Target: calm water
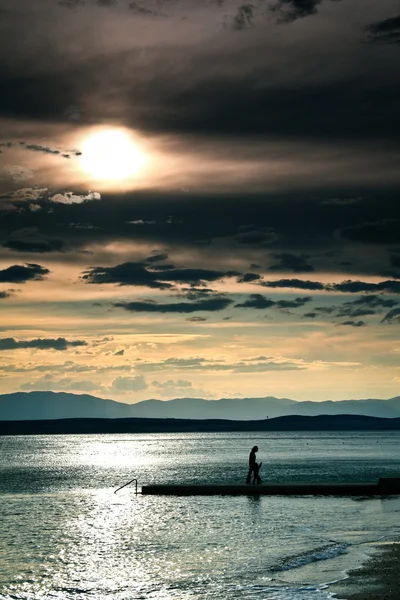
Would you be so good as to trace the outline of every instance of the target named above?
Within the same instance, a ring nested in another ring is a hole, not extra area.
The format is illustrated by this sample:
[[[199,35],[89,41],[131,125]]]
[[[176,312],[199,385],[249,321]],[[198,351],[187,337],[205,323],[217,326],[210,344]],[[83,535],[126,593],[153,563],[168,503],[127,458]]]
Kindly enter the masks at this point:
[[[383,499],[302,497],[188,497],[180,498],[135,496],[133,486],[114,494],[116,488],[136,476],[141,486],[152,482],[245,482],[249,449],[256,443],[259,447],[258,459],[264,461],[261,473],[264,481],[287,482],[357,481],[374,482],[381,476],[398,476],[400,472],[400,433],[271,433],[37,436],[0,437],[0,598],[32,600],[46,599],[185,600],[232,600],[326,600],[332,596],[328,584],[344,576],[346,570],[361,564],[374,541],[397,539],[400,533],[400,498]]]

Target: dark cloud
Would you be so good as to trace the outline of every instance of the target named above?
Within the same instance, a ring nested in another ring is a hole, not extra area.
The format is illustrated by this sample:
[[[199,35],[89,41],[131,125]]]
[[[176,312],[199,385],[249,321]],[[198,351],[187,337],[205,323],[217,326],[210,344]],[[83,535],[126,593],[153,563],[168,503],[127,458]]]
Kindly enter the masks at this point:
[[[297,273],[306,272],[312,272],[315,270],[313,266],[307,263],[307,256],[300,255],[300,256],[288,253],[282,253],[272,255],[281,262],[277,264],[269,266],[269,270],[274,271],[285,271],[289,270]]]
[[[86,4],[85,0],[58,0],[58,5],[64,7],[74,9],[72,8],[77,8]]]
[[[341,77],[304,79],[301,83],[281,84],[279,74],[271,71],[270,64],[252,69],[232,71],[231,65],[248,60],[253,61],[255,57],[231,49],[230,57],[223,55],[218,57],[220,68],[216,69],[208,55],[191,56],[186,59],[164,49],[149,51],[145,70],[139,54],[132,53],[109,57],[106,63],[99,59],[90,59],[75,65],[65,64],[62,70],[32,72],[32,65],[18,67],[12,72],[0,68],[0,84],[3,91],[0,101],[0,114],[49,121],[60,120],[67,105],[80,104],[85,105],[92,94],[97,96],[97,103],[91,107],[92,120],[98,121],[111,112],[116,111],[114,117],[125,121],[127,125],[150,132],[173,133],[184,135],[243,137],[251,135],[298,139],[369,139],[374,140],[399,139],[400,119],[394,99],[399,93],[400,83],[397,77],[382,75],[387,83],[377,83],[374,78],[358,73],[346,76],[346,81]],[[110,86],[120,97],[119,108],[110,109],[108,91]],[[124,75],[135,71],[135,82]],[[102,85],[95,75],[102,69]]]
[[[0,299],[5,299],[10,297],[11,296],[10,292],[6,291],[0,291]]]
[[[215,298],[211,299],[200,300],[196,302],[190,303],[181,302],[177,303],[160,303],[145,301],[118,303],[114,303],[113,306],[124,309],[131,312],[147,312],[170,313],[190,313],[200,311],[214,312],[223,310],[232,304],[232,300],[225,298]]]
[[[42,240],[44,241],[36,240],[29,241],[19,240],[11,240],[4,243],[3,247],[16,252],[31,253],[65,252],[65,243],[61,240],[52,239],[54,240]]]
[[[49,270],[37,264],[29,263],[25,265],[14,265],[3,270],[0,270],[0,282],[25,283],[26,281],[33,280],[40,281],[44,279],[46,275],[50,273]]]
[[[318,5],[321,4],[322,0],[278,0],[277,4],[272,5],[272,9],[277,15],[279,23],[290,23],[300,18],[308,17],[308,16],[316,14]]]
[[[347,293],[373,292],[377,293],[382,292],[400,294],[400,281],[391,280],[383,281],[379,283],[370,283],[359,281],[347,280],[340,283],[336,283],[324,284],[320,282],[316,282],[296,279],[283,279],[275,281],[264,281],[258,284],[264,287],[277,288],[287,288],[331,291]]]
[[[207,321],[207,319],[203,317],[199,317],[195,316],[196,317],[191,317],[186,319],[186,321],[191,322],[195,322],[193,323],[199,322],[203,322]]]
[[[167,16],[163,13],[153,10],[146,8],[143,6],[135,2],[130,2],[129,5],[130,10],[137,14],[141,16],[154,17],[164,17]]]
[[[281,300],[275,301],[260,294],[251,294],[245,302],[241,303],[235,305],[236,308],[247,308],[264,309],[268,308],[275,307],[279,309],[286,309],[300,307],[313,299],[310,297],[298,297],[293,300]]]
[[[56,149],[41,145],[41,144],[22,142],[17,143],[13,142],[4,142],[0,144],[0,147],[7,148],[9,149],[19,147],[30,151],[37,152],[50,155],[59,155],[65,158],[69,159],[73,156],[79,156],[83,153],[77,150],[72,150],[68,151],[60,149]]]
[[[351,293],[368,292],[375,292],[400,293],[400,281],[395,281],[389,280],[378,283],[369,283],[358,281],[347,280],[339,284],[330,284],[324,287],[328,290]]]
[[[358,308],[344,305],[344,306],[340,308],[337,312],[337,317],[353,317],[355,318],[363,316],[367,316],[376,314],[376,310],[369,308]]]
[[[384,220],[373,222],[360,224],[346,228],[341,231],[341,236],[351,240],[371,244],[400,244],[400,219],[382,219]]]
[[[195,301],[213,296],[220,296],[219,292],[216,291],[210,288],[202,287],[198,288],[193,286],[189,288],[182,288],[176,296],[178,297],[182,297],[186,299]]]
[[[13,338],[4,338],[0,339],[0,350],[32,349],[31,348],[43,350],[53,349],[59,351],[63,351],[75,347],[87,346],[87,342],[79,340],[70,341],[60,337],[55,339],[36,339],[21,341],[19,341]]]
[[[112,267],[94,267],[85,272],[82,278],[88,283],[95,284],[102,284],[109,283],[121,285],[142,286],[151,288],[164,289],[172,288],[174,283],[194,285],[201,285],[207,281],[217,281],[229,277],[237,276],[240,274],[233,271],[223,272],[201,269],[176,269],[165,271],[149,271],[143,263],[128,262]]]
[[[400,255],[391,255],[390,258],[390,263],[393,267],[398,268],[400,268]]]
[[[366,325],[364,321],[357,321],[350,320],[340,323],[340,325],[356,327],[362,327]]]
[[[373,23],[367,27],[367,33],[368,31],[370,41],[374,42],[378,42],[390,44],[400,44],[400,14],[399,16],[388,18],[384,20]]]
[[[344,303],[343,307],[344,306],[356,306],[379,307],[390,308],[398,304],[397,300],[385,298],[380,295],[366,295],[368,296],[363,296],[351,302]]]
[[[400,308],[394,308],[385,315],[381,322],[385,322],[390,323],[396,322],[396,323],[400,322]]]
[[[254,5],[250,3],[246,3],[238,7],[235,15],[232,22],[232,25],[234,29],[239,31],[254,25],[253,19],[254,17]]]
[[[276,302],[276,307],[282,309],[296,308],[299,307],[304,306],[304,305],[312,300],[312,297],[306,296],[308,297],[298,297],[293,300],[280,300]]]
[[[272,300],[260,294],[251,294],[249,298],[245,302],[241,303],[235,305],[236,308],[247,308],[264,309],[269,308],[277,304]]]
[[[42,210],[30,211],[32,191],[29,187],[25,193],[29,204],[24,202],[25,192],[21,189],[16,199],[10,194],[2,194],[0,206],[13,203],[15,210],[2,214],[2,240],[32,241],[25,236],[16,237],[15,230],[37,229],[40,240],[60,240],[68,250],[85,250],[89,247],[100,247],[119,242],[132,242],[132,229],[126,222],[134,213],[141,212],[146,220],[157,214],[161,216],[154,228],[136,228],[134,240],[149,247],[175,247],[174,260],[189,251],[190,255],[199,257],[198,266],[208,268],[210,252],[215,252],[221,272],[225,261],[234,254],[243,265],[256,264],[265,266],[261,271],[246,273],[247,266],[240,269],[237,277],[247,280],[265,270],[267,264],[274,264],[273,255],[313,256],[312,265],[316,272],[335,273],[342,271],[345,278],[355,272],[367,276],[376,276],[390,279],[397,278],[396,267],[389,268],[387,256],[397,255],[394,245],[381,243],[382,253],[366,243],[362,252],[352,252],[351,243],[338,239],[337,232],[351,225],[375,220],[379,211],[393,217],[398,214],[398,199],[394,192],[369,194],[363,201],[362,211],[354,204],[343,206],[320,205],[323,194],[304,199],[293,193],[275,195],[265,194],[232,194],[229,200],[229,219],[226,218],[226,196],[219,194],[188,195],[185,201],[169,193],[102,194],[102,198],[95,202],[87,202],[88,194],[75,194],[64,199],[65,204],[38,197],[35,189],[35,201]],[[157,271],[174,271],[180,266],[169,262],[148,262],[149,255],[138,261],[146,271],[153,273]],[[271,224],[275,232],[265,245],[258,237],[261,227],[271,232]],[[165,220],[170,213],[185,224],[168,225]],[[245,219],[257,224],[248,226],[243,230],[243,202],[246,206]],[[303,283],[302,289],[322,289],[318,282],[312,282],[312,288]],[[286,287],[280,283],[267,283],[265,287]],[[154,280],[161,282],[166,278],[155,275]],[[95,266],[105,259],[92,259]],[[244,234],[247,238],[246,245],[240,242]],[[156,256],[168,253],[157,251]],[[295,283],[306,278],[296,278]],[[128,253],[125,260],[130,260]]]
[[[60,154],[60,150],[51,149],[51,148],[44,146],[36,144],[27,144],[21,143],[26,149],[37,152],[41,152],[41,153],[58,155]]]
[[[251,283],[255,281],[257,281],[261,279],[261,276],[257,274],[251,273],[247,273],[237,278],[237,282],[240,283]]]
[[[361,202],[363,198],[359,197],[345,197],[343,198],[329,198],[322,201],[322,204],[336,206],[345,206]]]
[[[308,312],[310,313],[305,313],[303,316],[307,318],[313,319],[316,318],[317,314],[316,312]]]
[[[154,263],[164,261],[168,259],[168,255],[164,253],[160,253],[162,254],[157,254],[147,257],[145,260],[146,263]]]
[[[155,271],[168,271],[172,270],[176,268],[176,266],[172,264],[168,264],[162,265],[151,264],[151,269]]]
[[[316,307],[313,309],[317,312],[321,314],[332,314],[335,310],[335,308],[333,307]]]
[[[282,279],[275,281],[264,281],[259,284],[265,287],[274,288],[293,288],[297,289],[318,290],[322,290],[326,288],[323,283],[306,280],[294,279]]]
[[[346,302],[337,309],[336,315],[339,317],[352,317],[354,318],[376,314],[384,309],[391,308],[397,305],[398,301],[389,298],[385,298],[379,295],[372,295],[363,296],[351,302]]]

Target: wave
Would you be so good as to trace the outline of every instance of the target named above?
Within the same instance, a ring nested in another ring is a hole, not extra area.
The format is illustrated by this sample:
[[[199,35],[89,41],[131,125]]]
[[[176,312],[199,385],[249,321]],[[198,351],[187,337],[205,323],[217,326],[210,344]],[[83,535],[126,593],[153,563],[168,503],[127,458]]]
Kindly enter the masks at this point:
[[[346,543],[336,543],[323,546],[300,554],[287,557],[279,564],[273,566],[270,570],[273,572],[278,572],[287,571],[305,566],[311,563],[321,561],[332,559],[347,553],[347,549],[350,544]]]

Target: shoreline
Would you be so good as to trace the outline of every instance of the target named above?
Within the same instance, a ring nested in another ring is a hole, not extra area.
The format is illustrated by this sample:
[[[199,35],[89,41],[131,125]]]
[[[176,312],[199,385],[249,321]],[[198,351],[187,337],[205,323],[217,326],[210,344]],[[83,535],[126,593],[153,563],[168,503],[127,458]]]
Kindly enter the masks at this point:
[[[329,587],[335,600],[399,600],[400,596],[400,575],[399,571],[400,559],[400,543],[394,541],[376,545],[373,552],[362,566],[358,569],[350,571],[347,578]]]

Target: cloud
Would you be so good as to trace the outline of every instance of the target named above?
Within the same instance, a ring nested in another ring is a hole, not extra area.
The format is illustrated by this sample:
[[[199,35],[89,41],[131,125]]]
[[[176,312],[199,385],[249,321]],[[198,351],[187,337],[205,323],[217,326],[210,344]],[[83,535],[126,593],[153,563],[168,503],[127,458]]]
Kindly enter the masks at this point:
[[[253,19],[254,17],[254,5],[250,3],[246,3],[238,7],[235,15],[233,18],[232,23],[233,29],[240,31],[254,25]]]
[[[39,281],[43,280],[50,272],[48,269],[36,264],[28,263],[24,265],[14,265],[3,270],[0,270],[0,282],[24,283],[30,280]]]
[[[400,281],[388,280],[377,283],[371,283],[359,281],[347,280],[340,283],[334,283],[324,284],[320,282],[316,282],[307,280],[291,279],[283,279],[275,281],[264,281],[259,283],[260,286],[274,288],[292,288],[297,289],[320,290],[348,293],[375,292],[400,293]]]
[[[376,22],[371,24],[366,28],[369,35],[369,40],[372,42],[377,42],[389,44],[400,44],[400,14],[399,16],[388,18],[384,20]]]
[[[38,235],[36,239],[33,235],[33,239],[15,239],[4,242],[2,246],[12,251],[26,253],[38,253],[61,252],[65,252],[66,248],[65,243],[61,240],[54,239],[44,240],[40,239]],[[22,231],[19,235],[22,237]]]
[[[146,221],[142,219],[138,219],[140,220],[127,221],[128,224],[139,225],[155,225],[157,222],[153,220],[149,221]]]
[[[347,307],[345,306],[338,310],[337,315],[339,317],[343,317],[348,316],[355,317],[353,318],[364,316],[368,316],[376,314],[376,310],[369,308],[361,308]]]
[[[0,291],[0,299],[5,299],[10,297],[11,296],[10,292],[6,291]]]
[[[149,372],[171,370],[200,371],[243,373],[252,373],[274,371],[303,370],[308,367],[300,361],[276,359],[259,356],[232,362],[227,362],[223,360],[213,359],[209,359],[202,357],[178,358],[172,357],[159,362],[136,361],[135,365],[135,369],[140,371]]]
[[[307,256],[302,255],[298,256],[290,253],[283,253],[279,254],[273,254],[274,257],[280,260],[279,264],[271,265],[268,270],[275,271],[282,271],[289,270],[297,273],[304,272],[312,272],[315,270],[314,267],[306,262]]]
[[[59,155],[60,151],[59,150],[55,150],[48,147],[36,144],[28,144],[21,142],[21,145],[25,147],[28,150],[49,154]]]
[[[32,178],[34,174],[33,170],[29,169],[29,168],[18,165],[6,164],[3,169],[7,176],[15,182],[19,183]]]
[[[358,281],[347,280],[339,284],[329,284],[325,286],[325,289],[335,291],[352,293],[367,292],[377,292],[400,293],[400,281],[387,280],[376,284],[374,283],[369,283]]]
[[[261,280],[261,276],[257,274],[253,273],[247,273],[237,278],[237,282],[240,283],[250,283]]]
[[[313,290],[322,290],[325,288],[324,284],[308,280],[290,279],[283,279],[275,281],[264,281],[259,284],[265,287],[276,288],[289,288]]]
[[[188,318],[187,317],[186,321],[191,322],[197,323],[202,322],[208,321],[207,320],[207,318],[203,317],[196,316]]]
[[[364,305],[376,307],[392,307],[399,302],[396,300],[384,298],[383,296],[379,295],[368,295],[366,296],[362,296],[356,300],[355,300],[350,303],[345,303],[345,306],[351,305],[353,306],[360,305]]]
[[[120,376],[113,380],[110,390],[121,392],[140,391],[146,390],[149,387],[143,375],[139,375],[134,377],[124,377]]]
[[[303,18],[317,14],[317,7],[321,4],[323,0],[279,0],[276,4],[271,6],[271,10],[278,16],[278,23],[291,23],[300,18]],[[331,0],[334,1],[338,0]]]
[[[356,327],[362,327],[366,325],[364,321],[357,321],[350,320],[340,323],[340,325]]]
[[[386,299],[381,296],[375,295],[370,295],[368,296],[363,296],[354,301],[345,303],[338,309],[337,314],[338,317],[348,316],[355,317],[374,315],[381,309],[394,307],[398,302],[392,299]]]
[[[207,281],[215,281],[230,277],[241,275],[234,271],[225,272],[202,269],[177,269],[159,271],[149,270],[145,264],[140,262],[129,262],[112,267],[95,267],[84,272],[83,278],[87,283],[94,284],[102,284],[109,283],[121,285],[142,286],[159,289],[165,289],[172,288],[174,283],[196,285],[201,285]]]
[[[23,188],[16,190],[0,193],[0,199],[5,199],[13,201],[36,201],[42,197],[47,190],[47,188],[35,187],[31,187],[27,188]]]
[[[276,302],[276,307],[282,309],[296,308],[299,307],[304,306],[304,305],[312,300],[312,297],[306,296],[308,297],[298,297],[293,300],[280,300]]]
[[[364,223],[342,229],[341,236],[350,240],[360,242],[367,244],[400,244],[400,219],[390,218],[392,219],[383,219],[379,221]]]
[[[48,338],[44,339],[39,338],[30,340],[25,340],[19,341],[13,338],[0,338],[0,350],[6,350],[29,349],[33,348],[43,350],[53,349],[59,351],[63,351],[75,347],[87,346],[87,342],[80,340],[70,341],[60,337],[55,339]]]
[[[77,391],[90,392],[98,389],[98,385],[89,380],[75,380],[69,377],[59,380],[54,379],[52,375],[48,374],[36,380],[25,383],[20,386],[20,390],[33,391],[35,390],[40,391],[50,390],[51,391]]]
[[[177,388],[189,388],[193,387],[191,382],[187,380],[182,380],[180,379],[175,381],[173,380],[168,380],[163,382],[155,381],[152,382],[152,386],[160,389]]]
[[[80,156],[81,152],[77,150],[70,150],[54,149],[49,147],[34,143],[20,142],[18,144],[13,142],[4,142],[0,144],[0,147],[4,147],[8,149],[19,147],[25,150],[51,155],[58,155],[64,158],[71,158],[71,156]]]
[[[359,197],[345,197],[341,198],[337,197],[339,198],[329,198],[322,201],[321,204],[325,205],[340,206],[346,206],[361,202],[363,198]]]
[[[200,311],[204,311],[211,312],[220,311],[228,307],[232,302],[232,300],[225,298],[212,298],[190,303],[181,302],[177,303],[159,303],[146,301],[140,302],[113,303],[113,306],[124,309],[131,312],[148,312],[171,313],[190,313]]]
[[[393,267],[398,268],[400,268],[400,255],[391,255],[390,258],[390,263]]]
[[[275,306],[276,303],[272,300],[260,294],[251,294],[248,300],[242,303],[236,304],[234,308],[247,308],[264,309],[269,308]]]
[[[388,323],[397,322],[395,323],[400,322],[400,308],[394,308],[385,315],[381,322],[384,323],[384,322]]]
[[[129,5],[130,10],[134,12],[133,13],[137,14],[141,16],[150,17],[163,17],[167,16],[163,13],[153,10],[144,7],[135,2],[130,2]]]
[[[168,259],[168,255],[164,253],[161,253],[153,255],[147,257],[145,260],[146,263],[154,263],[164,261]]]
[[[97,201],[101,199],[101,195],[97,192],[93,192],[89,191],[88,194],[84,194],[80,195],[69,191],[70,192],[57,193],[52,196],[48,197],[51,202],[62,204],[80,204],[86,202]]]

